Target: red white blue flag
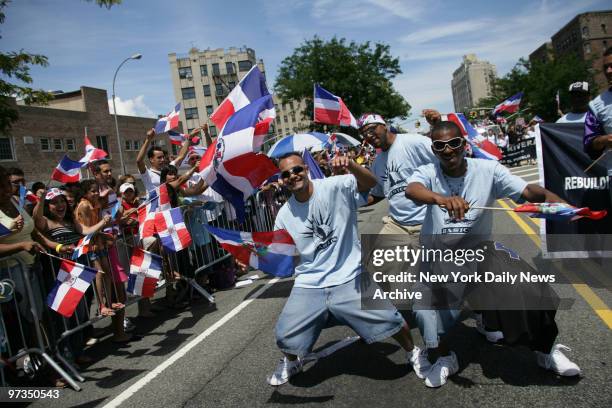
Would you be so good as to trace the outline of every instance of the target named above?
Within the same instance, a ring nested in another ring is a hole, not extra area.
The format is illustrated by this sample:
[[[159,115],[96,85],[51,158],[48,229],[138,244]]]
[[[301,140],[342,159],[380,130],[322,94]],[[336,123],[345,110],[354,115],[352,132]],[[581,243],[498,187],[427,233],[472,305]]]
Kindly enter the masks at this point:
[[[4,225],[5,224],[0,223],[0,237],[6,236],[12,233],[12,231]]]
[[[603,218],[607,215],[607,210],[592,211],[588,207],[578,208],[565,203],[529,203],[518,206],[512,210],[516,212],[523,212],[530,213],[529,216],[535,218],[543,218],[555,221],[574,221],[581,218],[587,218],[595,220],[599,220]]]
[[[492,114],[495,115],[501,114],[502,112],[513,113],[517,112],[519,109],[521,100],[523,96],[524,92],[520,92],[505,100],[499,104],[493,109]]]
[[[233,114],[260,98],[269,94],[264,75],[262,74],[257,65],[254,65],[233,90],[229,94],[226,98],[210,116],[211,121],[217,126],[217,128],[222,130],[227,121]],[[276,113],[273,103],[270,107],[260,112],[262,119],[267,118],[275,119]]]
[[[458,125],[464,137],[466,137],[471,148],[473,157],[478,158],[492,160],[500,160],[502,157],[502,152],[495,144],[485,139],[485,140],[479,142],[475,139],[479,134],[477,130],[471,125],[463,113],[450,113],[442,116],[442,120],[446,120],[451,121]]]
[[[51,179],[58,181],[62,183],[72,183],[79,182],[81,178],[81,172],[80,170],[83,164],[83,163],[76,161],[71,160],[66,154],[57,166],[52,172]]]
[[[32,191],[27,190],[25,186],[21,185],[19,187],[19,205],[22,209],[24,207],[26,200],[30,203],[35,205],[38,201],[38,197],[31,192]]]
[[[95,278],[97,271],[87,266],[79,264],[69,260],[63,260],[56,278],[56,283],[47,298],[47,305],[52,309],[67,318],[72,316],[78,304],[89,287],[91,283]]]
[[[83,255],[87,254],[89,251],[89,245],[94,233],[87,235],[80,240],[79,241],[72,255],[72,260],[76,260]]]
[[[190,246],[192,241],[191,236],[186,227],[180,208],[175,208],[155,213],[155,217],[154,221],[155,231],[159,236],[162,246],[167,250],[173,252],[177,252]]]
[[[158,119],[154,128],[154,129],[157,134],[167,132],[177,127],[179,123],[181,106],[180,101],[175,107],[173,111],[169,113],[165,116]]]
[[[214,144],[208,148],[200,162],[200,176],[206,179],[207,184],[229,201],[234,207],[239,220],[245,220],[244,201],[267,179],[279,170],[265,154],[254,153],[259,151],[272,119],[265,114],[274,107],[271,95],[267,95],[254,101],[237,112],[227,121],[221,133]]]
[[[96,148],[90,141],[87,136],[84,137],[85,151],[85,156],[78,161],[81,163],[86,164],[94,161],[103,159],[107,157],[107,153],[102,149]]]
[[[326,90],[317,84],[314,84],[314,122],[340,126],[349,126],[354,128],[358,128],[357,121],[344,103],[341,97],[337,96]]]
[[[170,139],[171,144],[180,146],[186,140],[188,136],[184,134],[170,130],[167,132]]]
[[[127,291],[132,294],[148,298],[154,296],[156,286],[162,271],[162,257],[137,247],[133,249],[130,266],[130,272],[128,282]]]
[[[238,260],[242,263],[269,274],[280,277],[287,277],[293,275],[294,271],[293,257],[298,255],[294,241],[286,230],[279,230],[268,232],[245,232],[223,229],[205,225],[207,229],[216,239],[224,249],[230,253]]]

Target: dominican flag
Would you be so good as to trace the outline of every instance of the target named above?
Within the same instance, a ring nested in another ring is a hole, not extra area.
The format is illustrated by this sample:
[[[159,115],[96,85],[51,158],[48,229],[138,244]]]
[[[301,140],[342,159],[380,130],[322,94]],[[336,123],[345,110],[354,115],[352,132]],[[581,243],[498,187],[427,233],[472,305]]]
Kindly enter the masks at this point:
[[[79,182],[81,178],[81,172],[80,170],[83,164],[83,163],[76,161],[71,160],[66,154],[57,166],[52,172],[51,179],[58,181],[62,183],[72,183]]]
[[[215,144],[209,147],[200,162],[200,176],[206,179],[207,184],[220,194],[234,206],[239,220],[244,221],[245,217],[244,201],[266,180],[279,170],[266,155],[254,153],[260,149],[272,118],[267,117],[267,112],[274,107],[271,95],[267,95],[245,106],[229,118]]]
[[[268,232],[245,232],[223,229],[205,225],[208,230],[216,239],[224,249],[233,255],[236,259],[245,264],[269,274],[280,277],[288,277],[294,274],[293,256],[298,255],[294,241],[286,230],[279,230]]]
[[[127,291],[132,294],[148,298],[154,296],[156,286],[162,271],[162,260],[161,256],[152,253],[136,247],[133,251],[131,259],[130,270]]]
[[[302,156],[304,163],[308,166],[309,170],[309,175],[311,180],[316,179],[324,179],[325,177],[319,165],[315,160],[307,149],[304,149]]]
[[[226,98],[210,116],[210,120],[216,125],[218,129],[222,129],[232,115],[246,106],[263,97],[269,95],[269,93],[264,76],[259,69],[257,65],[254,65],[233,90],[229,94]],[[277,114],[273,105],[260,113],[261,117],[274,119]]]
[[[155,231],[158,235],[161,241],[162,246],[167,250],[173,252],[177,252],[190,246],[192,241],[190,234],[186,228],[180,208],[176,208],[155,213],[154,223]]]
[[[138,208],[137,213],[139,224],[139,235],[140,239],[154,236],[155,232],[155,212],[148,212],[146,204]]]
[[[1,222],[0,225],[0,237],[6,236],[12,233],[12,231],[4,225]]]
[[[89,245],[94,233],[87,235],[80,240],[77,245],[72,255],[72,260],[76,260],[83,255],[87,254],[89,251]]]
[[[479,135],[477,130],[470,124],[464,114],[460,113],[450,113],[442,116],[442,120],[451,121],[458,125],[464,137],[466,137],[471,148],[473,157],[478,158],[492,160],[500,160],[502,157],[502,153],[498,146],[491,142],[485,139],[485,141],[477,142],[476,137]]]
[[[188,137],[187,135],[177,132],[170,130],[167,132],[170,139],[171,144],[180,146]]]
[[[78,304],[94,279],[97,272],[95,269],[79,264],[69,260],[63,260],[56,278],[56,284],[47,297],[47,305],[52,309],[67,318],[72,316]]]
[[[593,211],[588,208],[589,207],[578,208],[565,203],[529,203],[527,204],[521,205],[513,209],[516,212],[523,212],[530,213],[529,216],[535,218],[543,218],[555,221],[574,221],[581,218],[587,218],[595,220],[599,220],[605,217],[607,214],[607,210]]]
[[[146,207],[148,213],[167,210],[171,208],[170,198],[169,195],[167,183],[163,183],[156,189],[149,192]]]
[[[78,161],[84,164],[103,159],[107,156],[107,152],[101,149],[95,147],[90,141],[87,136],[84,137],[85,151],[85,156]]]
[[[167,132],[177,127],[179,123],[179,119],[181,107],[180,101],[175,107],[173,111],[167,114],[167,116],[161,117],[156,123],[154,129],[157,134]]]
[[[32,191],[27,190],[25,186],[21,185],[20,184],[19,191],[19,204],[22,209],[27,201],[30,203],[35,205],[38,201],[38,197],[31,192]]]
[[[317,84],[314,84],[314,122],[342,126],[349,126],[354,128],[358,128],[357,121],[348,109],[341,98],[324,89]]]
[[[523,92],[519,92],[504,101],[496,106],[492,112],[493,115],[497,115],[503,113],[501,112],[514,113],[519,110],[520,103],[524,93]]]

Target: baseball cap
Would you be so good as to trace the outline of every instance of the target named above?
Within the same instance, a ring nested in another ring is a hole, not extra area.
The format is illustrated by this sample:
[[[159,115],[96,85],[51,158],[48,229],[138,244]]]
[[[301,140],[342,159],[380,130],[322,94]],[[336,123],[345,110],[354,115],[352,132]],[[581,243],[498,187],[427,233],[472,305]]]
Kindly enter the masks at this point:
[[[129,183],[123,183],[120,187],[119,189],[120,193],[123,193],[129,189],[131,189],[135,191],[135,188],[133,184]]]
[[[374,113],[365,113],[359,118],[358,123],[358,127],[361,128],[367,125],[374,124],[381,124],[386,125],[386,123],[382,117],[381,115]]]
[[[64,194],[63,190],[61,190],[58,188],[51,188],[46,194],[44,199],[50,201],[59,196]]]
[[[576,83],[572,83],[569,87],[569,91],[572,92],[587,92],[589,91],[589,87],[588,82],[574,82]]]

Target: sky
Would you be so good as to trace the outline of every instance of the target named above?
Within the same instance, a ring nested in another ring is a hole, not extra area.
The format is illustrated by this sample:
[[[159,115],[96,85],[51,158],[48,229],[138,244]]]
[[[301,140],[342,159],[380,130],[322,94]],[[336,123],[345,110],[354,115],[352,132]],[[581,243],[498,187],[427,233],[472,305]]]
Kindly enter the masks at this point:
[[[507,73],[520,57],[526,57],[575,16],[582,12],[609,9],[609,2],[600,0],[562,1],[545,0],[537,1],[516,0],[511,2],[474,1],[466,2],[434,0],[262,0],[235,1],[183,0],[174,2],[153,0],[129,0],[108,10],[83,0],[14,0],[5,8],[6,20],[0,27],[0,50],[4,52],[20,50],[47,55],[50,65],[45,68],[35,67],[31,71],[36,89],[74,91],[83,85],[106,89],[110,99],[113,74],[122,60],[137,52],[144,56],[141,60],[129,61],[121,68],[116,81],[117,109],[120,114],[152,117],[170,111],[175,103],[168,60],[168,53],[187,53],[192,46],[211,49],[247,46],[254,49],[257,57],[264,60],[269,89],[273,86],[281,61],[305,40],[317,35],[326,40],[335,36],[358,42],[382,42],[390,45],[392,55],[399,58],[402,73],[393,80],[395,88],[412,105],[411,120],[416,120],[423,108],[435,108],[446,113],[453,110],[451,83],[452,73],[460,64],[464,54],[471,53],[496,65],[499,76]]]

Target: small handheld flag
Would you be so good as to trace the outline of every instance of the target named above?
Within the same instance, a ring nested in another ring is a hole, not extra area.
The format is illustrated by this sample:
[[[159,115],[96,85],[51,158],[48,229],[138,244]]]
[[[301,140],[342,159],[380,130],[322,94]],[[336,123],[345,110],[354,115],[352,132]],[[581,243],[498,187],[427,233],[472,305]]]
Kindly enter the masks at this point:
[[[53,171],[50,179],[58,181],[62,183],[72,183],[79,182],[81,178],[81,174],[80,170],[83,164],[83,163],[76,161],[71,160],[66,154],[57,166]]]
[[[175,208],[155,213],[154,226],[155,224],[155,231],[159,236],[162,246],[167,250],[173,252],[177,252],[190,246],[192,242],[192,238],[185,225],[180,208]]]
[[[530,213],[530,217],[539,218],[543,218],[556,221],[574,221],[581,218],[587,218],[595,220],[599,220],[605,217],[607,214],[607,210],[593,211],[588,208],[589,207],[578,208],[565,203],[530,203],[528,204],[524,204],[514,208],[514,212],[523,212]]]
[[[67,318],[72,316],[78,304],[94,279],[97,272],[95,269],[79,264],[69,260],[63,260],[61,264],[59,272],[58,272],[55,285],[47,297],[47,305],[52,309]]]
[[[83,255],[87,254],[89,251],[89,244],[94,234],[92,234],[94,233],[87,235],[80,240],[79,241],[72,255],[72,260],[76,260]]]
[[[512,113],[518,112],[519,108],[524,92],[520,92],[505,100],[496,106],[492,111],[492,115],[497,115],[503,112]]]
[[[131,259],[130,268],[130,272],[127,290],[130,293],[144,297],[153,297],[156,286],[162,271],[162,260],[161,256],[146,251],[140,248],[134,248]]]
[[[344,103],[341,97],[337,96],[326,90],[317,84],[314,84],[314,122],[333,125],[344,126],[349,126],[354,128],[358,128],[357,121]]]
[[[85,164],[98,160],[104,159],[109,154],[103,150],[95,147],[90,141],[86,135],[84,138],[85,150],[86,152],[84,157],[79,160],[79,162]]]
[[[173,111],[169,113],[165,116],[158,119],[154,128],[154,129],[157,134],[167,132],[177,127],[179,122],[180,117],[181,103],[179,102],[175,107]]]

